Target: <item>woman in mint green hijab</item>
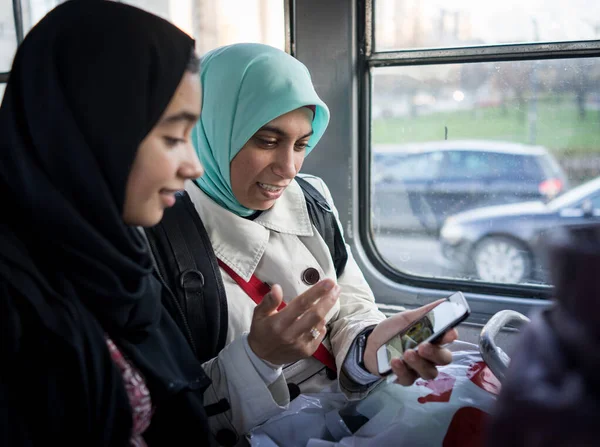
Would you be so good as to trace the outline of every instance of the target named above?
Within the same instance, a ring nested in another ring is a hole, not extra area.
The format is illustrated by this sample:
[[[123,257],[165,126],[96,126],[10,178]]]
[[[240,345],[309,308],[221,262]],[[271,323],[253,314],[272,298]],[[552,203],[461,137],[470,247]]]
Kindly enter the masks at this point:
[[[304,159],[316,146],[326,129],[330,112],[315,91],[308,71],[303,64],[283,51],[261,44],[237,44],[213,50],[201,60],[201,81],[204,94],[201,118],[194,131],[194,145],[206,172],[203,177],[188,185],[186,189],[206,229],[219,264],[227,301],[228,317],[226,347],[206,370],[241,418],[231,422],[240,434],[282,410],[298,392],[317,392],[327,385],[338,387],[349,398],[362,398],[379,379],[375,353],[378,347],[426,310],[409,311],[387,319],[378,310],[371,291],[350,252],[343,272],[338,278],[331,254],[325,242],[310,220],[304,194],[296,178],[301,176],[322,194],[337,217],[331,194],[324,182],[316,177],[299,174]],[[392,369],[402,384],[411,384],[417,377],[432,378],[437,374],[436,365],[449,363],[450,351],[429,344],[428,353],[413,352],[403,361],[392,362]],[[451,342],[457,335],[452,330],[443,342]],[[366,343],[364,360],[358,341]],[[208,405],[218,399],[208,392]],[[225,370],[226,382],[218,377]]]
[[[208,111],[196,127],[193,135],[195,147],[205,168],[205,175],[196,181],[202,190],[220,205],[241,216],[249,216],[256,211],[246,207],[237,200],[232,190],[230,164],[241,149],[262,126],[278,117],[301,107],[310,106],[314,111],[312,122],[312,133],[303,155],[307,156],[326,130],[329,120],[329,109],[315,92],[308,70],[303,64],[283,51],[262,44],[238,44],[220,48],[208,53],[202,60],[201,84],[214,86],[214,91],[206,91],[203,100],[203,109]]]

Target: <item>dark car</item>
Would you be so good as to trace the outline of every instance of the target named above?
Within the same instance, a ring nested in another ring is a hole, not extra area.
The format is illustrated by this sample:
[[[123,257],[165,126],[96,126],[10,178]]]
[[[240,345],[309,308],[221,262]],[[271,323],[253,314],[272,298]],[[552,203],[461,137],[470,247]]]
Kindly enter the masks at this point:
[[[560,225],[575,225],[587,222],[600,222],[600,176],[565,193],[561,196],[547,203],[539,202],[529,202],[482,208],[461,213],[448,218],[440,231],[440,242],[441,252],[447,266],[466,275],[490,282],[517,283],[528,281],[544,281],[545,277],[538,241],[544,231]]]
[[[469,140],[433,142],[408,145],[382,145],[374,147],[372,179],[373,226],[374,230],[395,230],[425,232],[437,234],[445,218],[450,215],[473,208],[532,200],[550,200],[566,190],[568,186],[566,175],[551,154],[544,147],[502,142]]]

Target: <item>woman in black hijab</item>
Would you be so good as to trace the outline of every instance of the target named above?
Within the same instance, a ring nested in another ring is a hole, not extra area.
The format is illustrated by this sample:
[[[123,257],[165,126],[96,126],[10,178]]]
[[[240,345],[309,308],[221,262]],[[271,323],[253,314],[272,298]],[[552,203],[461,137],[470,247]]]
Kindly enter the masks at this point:
[[[198,177],[203,171],[189,143],[189,133],[200,112],[199,81],[193,55],[194,41],[166,21],[132,7],[113,2],[71,0],[51,11],[29,34],[17,52],[0,111],[0,201],[3,207],[0,231],[0,445],[122,446],[131,445],[206,445],[210,443],[201,393],[210,384],[186,341],[161,305],[161,284],[152,276],[152,264],[146,245],[134,225],[155,225],[186,179]]]

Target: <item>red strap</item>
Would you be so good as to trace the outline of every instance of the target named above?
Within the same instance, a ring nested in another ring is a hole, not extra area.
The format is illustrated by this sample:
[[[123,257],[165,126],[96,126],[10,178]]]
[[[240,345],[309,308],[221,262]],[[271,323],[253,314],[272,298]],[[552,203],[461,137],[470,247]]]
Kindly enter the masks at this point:
[[[256,304],[260,303],[265,295],[271,290],[270,286],[262,282],[254,275],[251,276],[250,281],[247,282],[243,279],[226,264],[218,258],[219,264],[229,275],[244,291]],[[314,357],[327,367],[334,371],[337,371],[334,357],[325,347],[322,342],[312,356]],[[278,311],[282,309],[287,305],[283,300],[277,309]]]
[[[324,365],[337,373],[337,369],[334,358],[330,351],[329,352],[321,342],[317,349],[313,354],[313,357],[319,361]]]

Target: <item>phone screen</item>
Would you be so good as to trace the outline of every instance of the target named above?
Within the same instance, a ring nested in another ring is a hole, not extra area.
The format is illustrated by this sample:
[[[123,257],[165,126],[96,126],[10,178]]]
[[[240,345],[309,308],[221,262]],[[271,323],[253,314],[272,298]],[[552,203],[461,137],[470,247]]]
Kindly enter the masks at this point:
[[[407,350],[415,348],[417,345],[433,337],[434,341],[438,336],[442,336],[445,331],[456,325],[465,318],[469,313],[468,305],[462,293],[458,292],[439,304],[425,315],[410,326],[404,331],[396,335],[382,346],[381,351],[385,346],[385,361],[381,358],[383,353],[378,353],[378,358],[380,373],[385,369],[389,369],[389,364],[393,358],[402,358],[403,353]]]

